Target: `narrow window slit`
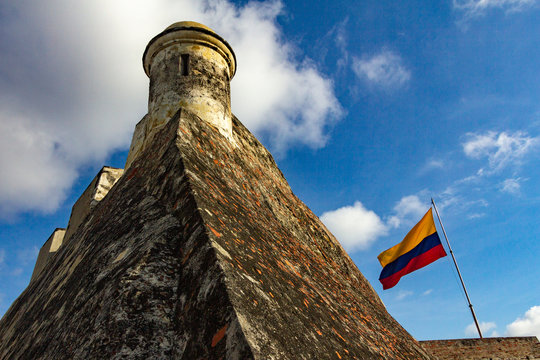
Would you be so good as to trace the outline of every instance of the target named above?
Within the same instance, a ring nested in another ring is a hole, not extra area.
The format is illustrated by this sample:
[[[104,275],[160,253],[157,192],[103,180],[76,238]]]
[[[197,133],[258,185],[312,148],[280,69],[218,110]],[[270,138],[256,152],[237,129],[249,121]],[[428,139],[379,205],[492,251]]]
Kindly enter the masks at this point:
[[[186,76],[189,75],[189,54],[181,54],[181,62],[180,66],[181,74],[182,76]]]

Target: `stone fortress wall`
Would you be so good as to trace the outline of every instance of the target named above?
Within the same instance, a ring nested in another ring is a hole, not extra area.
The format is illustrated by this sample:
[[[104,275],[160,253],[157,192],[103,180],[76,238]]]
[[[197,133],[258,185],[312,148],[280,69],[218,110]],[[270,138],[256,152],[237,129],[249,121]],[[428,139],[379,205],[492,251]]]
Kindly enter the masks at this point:
[[[449,360],[498,359],[509,359],[518,360],[540,359],[540,342],[535,336],[530,337],[501,337],[477,339],[460,339],[442,340],[420,341],[421,345],[432,353],[440,360]]]
[[[256,347],[267,341],[274,347],[281,342],[268,340],[277,336],[267,329],[273,322],[264,314],[265,321],[251,321],[259,315],[248,310],[249,306],[262,306],[263,302],[293,301],[296,295],[306,295],[301,306],[311,318],[304,324],[293,324],[300,327],[320,320],[330,311],[332,315],[320,326],[332,328],[331,337],[325,335],[324,345],[330,348],[344,341],[343,347],[335,351],[337,357],[347,356],[347,342],[350,350],[375,354],[400,354],[405,358],[472,359],[538,359],[539,342],[536,338],[504,338],[424,341],[419,344],[388,315],[371,287],[336,244],[311,214],[291,193],[270,155],[232,115],[230,105],[230,81],[236,72],[236,60],[233,50],[226,41],[206,26],[192,22],[179,22],[171,25],[149,42],[143,57],[144,70],[151,80],[148,112],[136,126],[124,170],[106,166],[102,168],[74,205],[67,228],[55,230],[40,250],[30,284],[40,281],[40,276],[50,276],[50,272],[57,271],[61,259],[47,269],[61,248],[70,244],[71,236],[80,240],[91,235],[76,231],[83,225],[98,223],[104,211],[96,215],[94,210],[119,180],[126,183],[140,176],[138,166],[130,167],[144,154],[149,155],[158,145],[174,139],[179,147],[186,146],[182,155],[186,174],[177,181],[188,181],[198,206],[207,205],[203,218],[215,238],[210,243],[221,253],[221,269],[228,269],[229,288],[227,296],[237,297],[235,309],[250,315],[240,322],[255,355],[272,351]],[[283,257],[273,258],[277,249],[267,253],[265,260],[275,260],[276,266],[260,266],[269,272],[281,273],[292,287],[281,300],[274,297],[270,289],[277,275],[257,281],[243,274],[263,247],[272,248],[276,238],[266,244],[262,238],[257,243],[253,237],[230,239],[224,233],[246,221],[253,236],[259,236],[254,220],[261,217],[249,215],[261,212],[267,205],[271,208],[278,224],[286,224],[285,233],[290,230],[306,253],[297,253],[298,249],[291,249],[294,255],[282,253]],[[257,182],[266,180],[260,168],[275,175],[271,194],[279,194],[276,205],[270,196],[266,200],[235,204],[235,191],[246,192],[246,198],[260,196]],[[339,268],[349,275],[337,274],[338,285],[346,284],[338,301],[331,294],[321,295],[332,289],[321,280],[327,272]],[[242,212],[257,204],[248,214],[225,226],[226,218],[215,220],[214,216]],[[233,325],[221,328],[212,339],[211,348],[215,347],[226,332],[232,332]],[[160,142],[155,136],[173,126],[179,127],[175,135]],[[301,229],[305,222],[312,231],[319,229],[324,241],[319,244],[317,238]],[[290,316],[294,312],[289,303],[283,303],[280,316]],[[251,172],[247,170],[241,188],[239,174],[260,162],[262,166]],[[341,305],[345,298],[353,303],[361,299],[359,308]],[[229,155],[240,165],[246,156],[244,167],[223,162]],[[240,293],[256,285],[257,291],[251,294],[252,299]],[[181,260],[188,266],[193,256],[190,250]],[[227,140],[223,143],[212,133],[214,128]],[[212,166],[219,166],[223,174],[213,176]],[[349,334],[348,327],[360,332],[364,338]],[[118,263],[127,256],[125,250],[113,262]],[[194,119],[206,122],[198,129],[193,123]],[[348,317],[346,322],[334,320],[334,315]],[[231,244],[241,241],[243,245],[236,250]],[[308,293],[307,288],[319,289],[315,295]],[[226,168],[235,169],[235,177],[228,174]],[[361,296],[351,289],[362,287]],[[280,331],[292,324],[280,323]],[[63,305],[56,316],[61,317],[64,311]],[[204,158],[213,153],[220,155],[209,159]],[[321,336],[323,327],[312,336]],[[302,265],[307,255],[312,261]],[[293,207],[282,208],[281,201]],[[213,201],[206,200],[207,196],[215,196]],[[318,297],[323,307],[313,300]],[[218,186],[223,180],[225,184],[220,190]],[[351,287],[349,283],[355,279],[357,283]],[[183,311],[189,311],[189,301]],[[315,349],[306,348],[302,354]],[[301,285],[299,294],[294,288]],[[191,279],[194,284],[202,279]],[[220,146],[227,150],[219,153]],[[240,275],[251,281],[246,283]],[[163,164],[158,171],[165,171]],[[294,351],[285,347],[282,351]],[[250,251],[246,250],[252,240]],[[297,347],[302,342],[297,338]]]
[[[107,194],[122,175],[125,170],[111,167],[104,166],[98,173],[86,189],[73,206],[68,225],[66,229],[59,228],[55,229],[49,238],[40,249],[30,281],[34,281],[40,274],[46,265],[57,252],[63,244],[69,241],[70,237],[78,228],[83,221],[91,212],[94,208]]]

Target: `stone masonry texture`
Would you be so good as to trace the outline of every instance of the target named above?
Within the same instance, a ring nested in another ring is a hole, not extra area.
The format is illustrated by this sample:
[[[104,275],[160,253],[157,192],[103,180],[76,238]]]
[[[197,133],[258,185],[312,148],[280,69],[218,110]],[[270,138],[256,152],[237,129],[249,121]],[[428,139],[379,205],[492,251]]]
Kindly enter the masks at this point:
[[[500,337],[494,338],[472,339],[434,340],[420,342],[425,348],[429,350],[441,360],[519,360],[540,359],[540,343],[538,339],[534,337]]]
[[[313,213],[294,195],[270,154],[240,122],[233,117],[234,146],[215,128],[188,111],[180,109],[157,134],[108,193],[85,218],[66,244],[62,246],[41,273],[15,301],[0,322],[0,359],[333,359],[430,359],[434,358],[390,316],[375,292],[336,240]]]

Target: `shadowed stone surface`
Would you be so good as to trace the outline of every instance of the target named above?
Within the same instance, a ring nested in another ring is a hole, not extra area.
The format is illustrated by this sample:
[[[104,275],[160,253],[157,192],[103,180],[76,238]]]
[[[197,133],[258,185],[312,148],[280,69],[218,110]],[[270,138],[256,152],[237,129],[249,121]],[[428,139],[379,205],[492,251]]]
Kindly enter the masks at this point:
[[[387,312],[377,295],[336,240],[313,213],[294,195],[269,153],[241,123],[233,118],[233,132],[237,145],[232,145],[219,131],[190,112],[181,109],[157,135],[109,192],[93,209],[69,240],[14,303],[0,322],[0,359],[149,359],[427,359],[432,358]]]

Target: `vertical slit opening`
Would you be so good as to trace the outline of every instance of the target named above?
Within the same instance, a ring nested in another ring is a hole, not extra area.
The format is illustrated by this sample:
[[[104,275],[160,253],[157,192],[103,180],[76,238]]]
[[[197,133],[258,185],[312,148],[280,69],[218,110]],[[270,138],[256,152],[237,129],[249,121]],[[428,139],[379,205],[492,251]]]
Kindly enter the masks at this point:
[[[186,76],[189,75],[189,54],[181,54],[181,67],[180,65],[181,74],[182,76]]]

